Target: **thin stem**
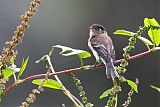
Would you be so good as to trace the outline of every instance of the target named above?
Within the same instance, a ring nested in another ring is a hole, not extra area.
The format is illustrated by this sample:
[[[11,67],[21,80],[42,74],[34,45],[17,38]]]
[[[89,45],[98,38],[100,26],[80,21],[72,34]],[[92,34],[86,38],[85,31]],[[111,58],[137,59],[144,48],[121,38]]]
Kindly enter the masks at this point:
[[[117,86],[117,83],[115,79],[113,78],[112,77],[113,85],[116,86]]]
[[[14,71],[13,75],[15,83],[17,80],[15,73]]]
[[[55,73],[55,71],[52,64],[49,56],[48,55],[44,55],[40,60],[36,61],[37,63],[40,62],[40,61],[45,59],[46,60],[47,60],[49,65],[52,72],[53,73]],[[54,75],[55,79],[60,83],[62,84],[61,80],[59,79],[57,75]],[[63,88],[65,88],[64,86]]]
[[[114,107],[117,107],[118,97],[117,98],[118,94],[116,93],[115,92],[114,99],[115,97],[115,102]],[[112,77],[113,85],[116,86],[117,86],[117,83],[115,79],[113,78]]]
[[[150,50],[151,50],[149,46],[147,45],[146,45],[149,51]]]
[[[68,89],[65,89],[67,88],[63,85],[62,89],[65,91],[63,91],[66,96],[68,96],[69,99],[73,102],[76,107],[79,107],[77,106],[81,105],[81,107],[83,107],[83,104],[75,97],[73,97],[73,96]],[[52,72],[52,73],[56,73],[54,69],[50,58],[49,55],[44,55],[40,60],[36,61],[38,64],[41,60],[45,60],[43,59],[47,60],[49,65]],[[57,75],[54,75],[55,79],[60,83],[63,84]],[[76,98],[76,99],[75,100],[75,98]],[[79,104],[78,105],[78,103],[79,103]]]
[[[81,67],[77,68],[75,68],[61,71],[53,73],[50,73],[49,76],[57,75],[67,73],[76,71],[81,70]],[[22,82],[20,83],[23,83],[30,80],[41,77],[45,77],[47,75],[45,74],[36,74],[38,75],[34,75],[26,77],[27,78],[22,79]],[[150,52],[154,52],[152,51],[147,51],[143,52],[139,54],[134,55],[128,58],[128,60],[131,60],[142,57],[149,54]],[[13,88],[15,87],[14,83],[12,84],[5,90],[4,90],[3,94],[5,94]],[[94,68],[90,65],[86,65],[88,66],[84,66],[83,68],[86,69],[90,69]],[[118,59],[120,60],[116,60],[114,64],[116,64],[120,63],[123,59]],[[97,65],[96,68],[106,67],[103,65],[105,64],[99,64],[101,65]],[[17,83],[16,85],[18,85]]]
[[[82,58],[78,57],[80,58],[80,65],[82,69],[83,67],[83,62]]]
[[[118,94],[116,92],[115,99],[116,97],[115,103],[115,107],[117,107],[118,99]]]

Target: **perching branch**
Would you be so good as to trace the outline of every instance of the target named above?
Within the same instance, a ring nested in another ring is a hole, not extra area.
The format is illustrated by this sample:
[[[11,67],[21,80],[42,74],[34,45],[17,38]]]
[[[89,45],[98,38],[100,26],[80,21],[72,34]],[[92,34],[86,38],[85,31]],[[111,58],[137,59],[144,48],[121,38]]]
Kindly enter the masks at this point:
[[[47,75],[45,74],[39,74],[35,75],[29,76],[21,80],[22,81],[15,84],[16,83],[14,83],[9,86],[5,91],[4,89],[3,95],[10,91],[12,89],[19,84],[23,83],[30,80],[41,77],[45,77]],[[58,75],[71,72],[77,71],[82,69],[81,67],[77,68],[74,68],[66,70],[60,71],[54,73],[50,73],[49,76]],[[128,60],[131,60],[142,57],[146,55],[147,55],[153,51],[146,51],[144,52],[143,52],[139,54],[134,55],[128,58]],[[87,65],[83,67],[83,69],[87,70],[90,69],[94,68],[90,65]],[[118,59],[120,60],[116,60],[114,64],[116,64],[120,63],[123,59]],[[96,68],[106,67],[103,65],[105,64],[99,64],[101,65],[97,65]]]

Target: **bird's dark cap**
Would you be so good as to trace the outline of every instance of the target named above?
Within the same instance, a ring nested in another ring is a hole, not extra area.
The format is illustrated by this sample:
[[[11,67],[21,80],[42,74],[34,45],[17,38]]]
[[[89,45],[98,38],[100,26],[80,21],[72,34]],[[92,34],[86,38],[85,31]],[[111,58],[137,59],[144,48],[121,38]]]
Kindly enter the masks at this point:
[[[106,30],[105,27],[101,26],[103,25],[97,24],[93,24],[87,28],[90,28],[88,29],[98,28],[99,27],[105,30]]]

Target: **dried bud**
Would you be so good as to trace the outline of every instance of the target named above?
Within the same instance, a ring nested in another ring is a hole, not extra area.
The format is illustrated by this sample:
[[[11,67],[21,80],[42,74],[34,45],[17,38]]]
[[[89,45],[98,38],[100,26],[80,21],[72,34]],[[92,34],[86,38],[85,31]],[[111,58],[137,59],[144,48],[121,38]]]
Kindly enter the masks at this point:
[[[122,76],[119,77],[120,82],[126,82],[126,79]]]
[[[82,102],[85,103],[87,102],[87,97],[82,97]]]
[[[14,42],[12,41],[6,41],[6,43],[4,44],[11,46],[15,45],[14,44]]]
[[[31,98],[29,97],[25,99],[27,100],[26,101],[29,103],[33,103],[35,101]]]
[[[38,89],[40,91],[44,91],[44,90],[43,86],[39,86]]]
[[[26,102],[22,102],[22,105],[19,107],[29,107],[29,104]]]
[[[138,81],[137,77],[135,83],[138,84],[139,84],[139,79]]]
[[[26,11],[25,13],[30,19],[33,15],[30,11]]]
[[[34,0],[33,2],[32,0],[31,5],[33,7],[37,6],[37,4]]]
[[[36,3],[40,4],[41,2],[41,0],[35,0]]]
[[[32,92],[34,94],[38,93],[39,95],[40,93],[41,92],[37,89],[33,89]]]
[[[31,14],[35,14],[37,10],[37,8],[35,7],[30,7],[30,11],[34,13]]]
[[[22,21],[22,25],[24,28],[28,28],[29,26],[29,25],[28,21]],[[24,32],[21,33],[24,34]]]
[[[29,17],[26,15],[22,15],[20,16],[22,20],[27,21],[29,21]]]
[[[4,76],[0,70],[0,79],[4,78]],[[0,64],[0,66],[1,66],[1,65]],[[0,85],[0,87],[1,87],[1,86]]]
[[[36,96],[33,94],[29,94],[29,96],[34,102],[36,100]]]
[[[5,85],[1,83],[0,84],[0,89],[4,89],[3,90],[5,89]]]

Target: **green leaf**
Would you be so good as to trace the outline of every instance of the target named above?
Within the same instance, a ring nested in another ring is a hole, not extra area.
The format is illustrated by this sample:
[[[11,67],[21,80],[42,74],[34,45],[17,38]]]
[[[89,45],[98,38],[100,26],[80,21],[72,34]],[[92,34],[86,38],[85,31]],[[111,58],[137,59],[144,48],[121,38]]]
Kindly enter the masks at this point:
[[[23,58],[21,66],[24,65],[25,60],[23,59],[25,58]]]
[[[26,68],[28,63],[29,57],[24,61],[24,58],[22,62],[21,68],[18,75],[18,79],[21,77],[24,72]]]
[[[10,64],[14,64],[14,57],[12,55],[10,58]]]
[[[152,19],[146,18],[144,20],[144,25],[147,27],[152,26],[150,25],[155,26],[159,26],[158,22],[153,18]]]
[[[13,73],[12,69],[8,68],[6,68],[2,70],[2,73],[4,77],[2,78],[5,79],[6,79],[10,77],[10,75],[11,77]]]
[[[106,91],[102,93],[102,95],[98,98],[102,99],[106,97],[110,94],[111,94],[112,90],[113,89],[107,89]]]
[[[153,43],[149,40],[143,37],[139,36],[138,39],[145,43],[147,45],[153,45]]]
[[[134,82],[130,80],[127,80],[128,85],[137,93],[138,93],[138,91],[137,84]]]
[[[156,51],[160,50],[160,47],[156,47],[155,46],[154,51]]]
[[[155,42],[155,44],[157,47],[160,43],[160,29],[156,30],[158,29],[153,29],[155,30],[151,29],[148,31],[148,34],[151,39],[154,44]],[[144,20],[144,25],[147,27],[151,26],[155,26],[158,27],[159,25],[157,21],[153,18],[152,19],[146,18]]]
[[[61,90],[63,86],[62,84],[54,80],[50,79],[48,79],[44,84],[43,86],[47,88],[49,88]],[[37,80],[33,80],[32,83],[36,85],[38,85],[45,79],[35,79]]]
[[[113,33],[115,34],[129,36],[133,36],[135,33],[136,35],[136,33],[124,30],[117,30]],[[148,47],[148,45],[153,45],[153,43],[147,39],[143,37],[139,36],[138,39],[145,43]]]
[[[2,100],[2,95],[3,91],[0,87],[0,103]]]
[[[49,51],[48,55],[51,56],[53,52],[53,48]]]
[[[150,87],[158,91],[159,93],[160,91],[160,87],[155,87],[157,86],[150,85]]]
[[[122,35],[130,36],[133,36],[135,33],[129,31],[123,30],[117,30],[113,33],[115,34]]]
[[[75,49],[68,47],[60,45],[54,45],[56,46],[52,46],[54,47],[62,49],[61,53],[59,54],[62,54],[64,56],[68,56],[77,55],[81,58],[87,58],[91,56],[92,55],[88,52],[83,50]]]

